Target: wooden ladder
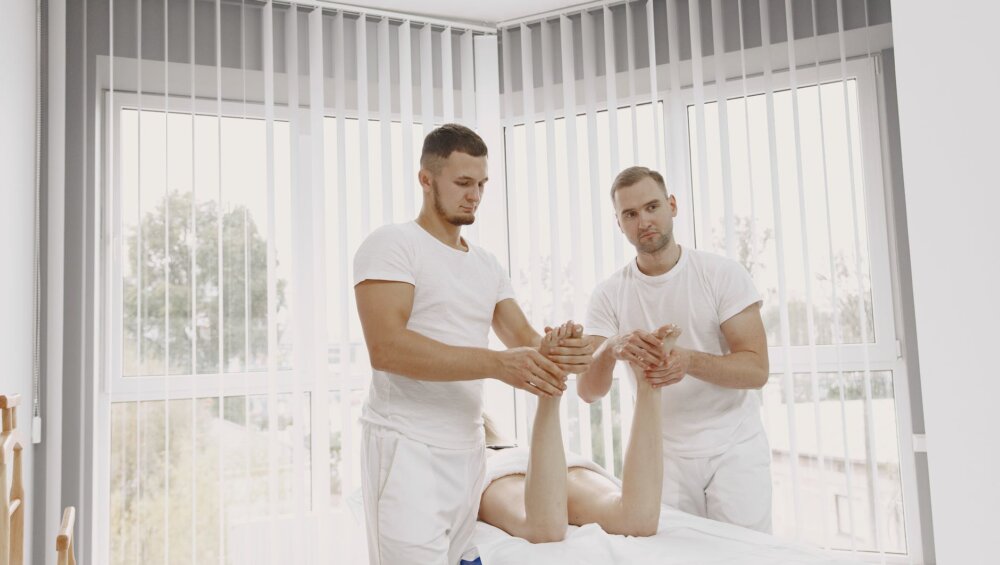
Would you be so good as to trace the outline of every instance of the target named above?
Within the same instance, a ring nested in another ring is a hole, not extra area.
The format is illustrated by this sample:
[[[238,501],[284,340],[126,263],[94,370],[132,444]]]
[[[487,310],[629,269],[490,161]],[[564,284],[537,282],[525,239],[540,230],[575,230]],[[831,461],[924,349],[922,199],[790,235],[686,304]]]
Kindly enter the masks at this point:
[[[17,425],[16,408],[20,402],[20,395],[0,395],[0,413],[2,413],[2,433],[0,433],[0,494],[0,565],[24,565],[24,493],[22,473],[22,446],[15,438],[15,430]],[[8,491],[8,477],[12,473],[11,485]]]
[[[75,558],[73,548],[73,534],[75,519],[75,508],[71,506],[65,509],[60,528],[56,541],[57,556],[57,565],[75,565]]]

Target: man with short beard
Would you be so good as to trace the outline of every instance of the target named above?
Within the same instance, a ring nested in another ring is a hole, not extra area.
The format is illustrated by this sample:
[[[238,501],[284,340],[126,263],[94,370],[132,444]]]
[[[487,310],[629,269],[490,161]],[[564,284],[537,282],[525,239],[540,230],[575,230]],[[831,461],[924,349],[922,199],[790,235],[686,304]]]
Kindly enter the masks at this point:
[[[467,547],[477,518],[485,466],[483,422],[483,378],[494,378],[542,397],[558,397],[565,389],[566,373],[584,371],[591,361],[593,350],[583,338],[570,339],[559,358],[548,359],[549,351],[517,305],[507,272],[492,254],[464,240],[460,227],[473,223],[487,180],[487,149],[481,137],[464,126],[449,123],[426,135],[420,161],[419,181],[423,191],[423,206],[416,221],[379,227],[368,236],[354,257],[354,280],[358,310],[373,371],[370,389],[362,411],[361,477],[371,564],[455,565]],[[510,350],[487,350],[490,327]]]
[[[603,282],[593,291],[584,331],[597,350],[590,368],[578,378],[578,394],[589,403],[608,393],[617,361],[630,363],[632,377],[644,379],[655,387],[662,387],[662,422],[664,465],[663,502],[682,511],[766,532],[771,531],[771,494],[770,451],[759,413],[759,396],[751,391],[766,384],[769,369],[766,336],[760,314],[761,299],[747,271],[738,263],[725,257],[677,245],[673,235],[673,219],[677,214],[677,204],[660,174],[645,167],[630,167],[615,177],[611,192],[619,228],[637,251],[637,258]],[[673,350],[664,352],[656,331],[669,323],[685,329]]]

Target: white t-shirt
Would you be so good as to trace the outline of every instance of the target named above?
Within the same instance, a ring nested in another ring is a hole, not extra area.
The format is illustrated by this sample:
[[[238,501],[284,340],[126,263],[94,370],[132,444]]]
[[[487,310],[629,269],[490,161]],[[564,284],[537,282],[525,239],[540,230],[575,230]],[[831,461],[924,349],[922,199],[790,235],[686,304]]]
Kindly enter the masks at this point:
[[[412,221],[404,224],[386,225],[372,232],[361,245],[354,258],[354,285],[369,280],[399,281],[414,285],[414,302],[406,328],[442,343],[455,346],[486,347],[496,303],[515,296],[508,275],[494,256],[480,247],[469,244],[469,251],[463,251],[447,246]],[[482,408],[483,380],[439,382],[425,381],[374,369],[371,384],[362,415],[363,421],[391,429],[409,438],[432,446],[456,449],[474,447],[483,435]]]
[[[716,355],[729,354],[729,348],[719,325],[749,306],[762,301],[748,273],[739,263],[721,256],[684,247],[678,263],[668,272],[658,276],[647,276],[640,271],[635,260],[598,285],[591,298],[586,323],[586,334],[610,337],[638,330],[652,331],[665,324],[674,323],[682,329],[677,346]],[[662,388],[662,424],[665,450],[687,457],[708,457],[722,453],[731,445],[749,438],[762,428],[759,412],[759,395],[754,391],[725,388],[688,375],[681,382]],[[636,376],[629,370],[634,388]]]

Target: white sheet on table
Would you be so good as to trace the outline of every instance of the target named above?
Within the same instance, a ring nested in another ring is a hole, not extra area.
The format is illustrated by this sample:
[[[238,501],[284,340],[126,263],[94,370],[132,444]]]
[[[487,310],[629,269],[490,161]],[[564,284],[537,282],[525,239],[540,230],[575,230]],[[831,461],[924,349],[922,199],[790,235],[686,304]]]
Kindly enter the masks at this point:
[[[557,543],[535,544],[511,536],[499,529],[482,522],[478,523],[473,542],[483,565],[548,565],[661,564],[668,565],[691,564],[792,565],[835,565],[855,562],[844,556],[839,556],[743,528],[698,517],[664,506],[661,515],[659,531],[656,535],[648,538],[609,535],[596,524],[570,528],[565,540]]]

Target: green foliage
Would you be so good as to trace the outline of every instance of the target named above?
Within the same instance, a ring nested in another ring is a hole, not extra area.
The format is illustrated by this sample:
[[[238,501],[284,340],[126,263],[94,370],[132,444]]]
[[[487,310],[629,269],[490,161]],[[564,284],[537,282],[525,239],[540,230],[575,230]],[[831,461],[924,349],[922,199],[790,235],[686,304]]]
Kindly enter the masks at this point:
[[[222,371],[262,370],[266,368],[268,342],[267,243],[250,212],[241,205],[221,212],[216,201],[193,201],[191,191],[170,193],[131,228],[126,237],[127,261],[123,283],[123,362],[125,375],[143,375],[213,373],[220,371],[220,299],[222,304]],[[277,311],[285,306],[286,280],[278,279],[276,285]]]

